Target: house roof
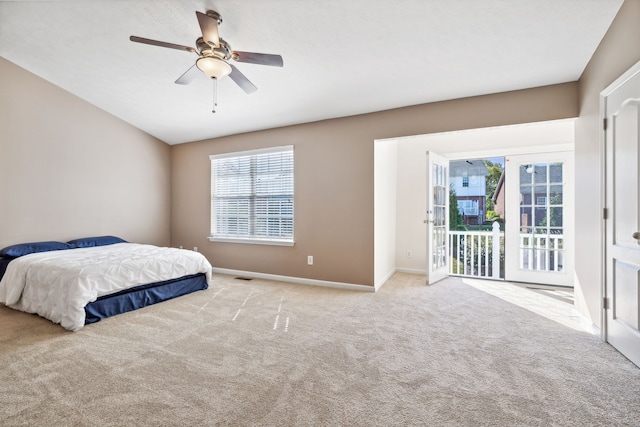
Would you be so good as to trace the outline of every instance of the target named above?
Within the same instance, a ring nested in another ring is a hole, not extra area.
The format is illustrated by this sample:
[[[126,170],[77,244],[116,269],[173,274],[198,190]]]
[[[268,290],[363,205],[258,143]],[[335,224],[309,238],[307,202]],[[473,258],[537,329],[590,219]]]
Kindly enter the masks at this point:
[[[503,170],[501,174],[498,182],[496,186],[492,200],[495,204],[496,203],[501,192],[505,190],[504,189],[505,171]]]
[[[131,35],[193,47],[200,32],[195,11],[205,12],[213,3],[191,0],[69,1],[0,1],[0,56],[160,139],[171,144],[426,103],[556,84],[578,80],[624,0],[400,0],[317,0],[313,2],[282,0],[249,0],[215,3],[223,20],[218,33],[236,50],[280,54],[284,60],[283,69],[230,61],[259,89],[249,96],[228,78],[219,80],[216,113],[212,115],[213,83],[199,73],[190,85],[177,85],[173,82],[195,63],[195,53],[130,42]]]
[[[450,161],[449,165],[450,169],[449,175],[453,177],[476,176],[485,176],[489,175],[488,169],[483,161],[479,159],[472,160]]]

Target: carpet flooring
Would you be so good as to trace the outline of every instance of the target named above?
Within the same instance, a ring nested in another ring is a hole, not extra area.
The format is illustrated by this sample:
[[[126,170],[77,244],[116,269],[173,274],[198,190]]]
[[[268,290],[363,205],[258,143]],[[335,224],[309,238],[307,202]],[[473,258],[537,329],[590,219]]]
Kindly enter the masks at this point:
[[[640,369],[594,335],[546,317],[497,294],[509,284],[493,283],[491,292],[456,277],[426,287],[423,276],[397,273],[376,294],[260,280],[245,281],[218,274],[209,289],[89,325],[75,334],[39,317],[0,306],[0,426],[492,426],[640,426]],[[526,291],[540,299],[544,294],[520,287],[520,301],[528,301]]]

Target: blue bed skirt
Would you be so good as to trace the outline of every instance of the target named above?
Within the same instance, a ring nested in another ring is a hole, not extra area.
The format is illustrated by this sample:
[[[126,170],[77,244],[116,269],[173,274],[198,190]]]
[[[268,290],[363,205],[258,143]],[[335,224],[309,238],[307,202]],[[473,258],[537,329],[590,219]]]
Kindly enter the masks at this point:
[[[85,308],[86,317],[85,324],[95,323],[104,318],[138,309],[150,305],[190,293],[199,290],[203,290],[208,288],[205,274],[200,273],[195,275],[186,276],[181,278],[146,285],[142,285],[98,298],[97,300],[88,304]]]

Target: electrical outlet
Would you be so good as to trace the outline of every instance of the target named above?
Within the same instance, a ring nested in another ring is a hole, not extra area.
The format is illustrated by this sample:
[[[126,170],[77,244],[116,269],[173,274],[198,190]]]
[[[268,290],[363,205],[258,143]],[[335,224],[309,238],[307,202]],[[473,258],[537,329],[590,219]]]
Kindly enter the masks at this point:
[[[194,252],[198,252],[198,247],[194,247],[193,250]]]
[[[407,258],[411,258],[412,256],[412,252],[411,250],[407,250],[407,255],[406,253]]]
[[[307,264],[309,265],[313,265],[313,256],[308,256],[307,259]]]

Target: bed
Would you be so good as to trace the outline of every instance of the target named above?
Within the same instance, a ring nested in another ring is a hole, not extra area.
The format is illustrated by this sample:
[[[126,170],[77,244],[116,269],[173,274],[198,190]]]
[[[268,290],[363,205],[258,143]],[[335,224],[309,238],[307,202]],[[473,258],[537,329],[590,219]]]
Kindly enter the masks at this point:
[[[113,236],[100,236],[73,240],[68,242],[38,242],[13,245],[0,250],[0,303],[12,308],[44,317],[71,331],[80,330],[83,326],[111,316],[130,311],[196,291],[207,289],[211,279],[212,266],[202,254],[188,250],[132,243]]]

